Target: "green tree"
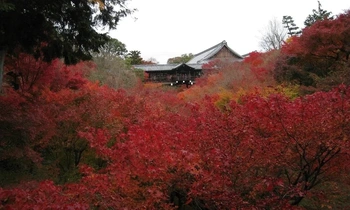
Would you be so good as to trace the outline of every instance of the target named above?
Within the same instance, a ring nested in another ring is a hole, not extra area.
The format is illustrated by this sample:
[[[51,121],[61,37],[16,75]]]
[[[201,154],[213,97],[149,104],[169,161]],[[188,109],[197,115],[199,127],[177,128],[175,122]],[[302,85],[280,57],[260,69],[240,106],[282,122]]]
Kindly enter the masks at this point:
[[[121,88],[130,88],[135,86],[138,82],[138,78],[135,71],[131,69],[129,65],[127,65],[127,61],[122,58],[127,56],[127,50],[125,44],[114,38],[110,38],[108,42],[100,48],[99,53],[93,53],[93,60],[96,65],[96,69],[89,75],[89,79],[93,81],[99,81],[99,83],[116,89]]]
[[[127,0],[65,0],[50,2],[43,0],[11,0],[11,3],[0,1],[0,77],[2,77],[3,71],[3,60],[7,53],[13,53],[17,50],[32,54],[36,57],[42,57],[47,61],[57,58],[63,57],[66,64],[72,64],[82,60],[92,59],[91,52],[98,52],[99,49],[108,39],[107,35],[99,33],[95,30],[99,27],[111,29],[115,29],[120,19],[134,12],[126,7]],[[2,85],[2,78],[0,78],[0,88]]]
[[[96,64],[96,70],[90,74],[89,79],[93,81],[99,81],[100,83],[116,89],[121,88],[130,88],[135,87],[139,79],[136,71],[131,69],[129,65],[127,65],[125,60],[117,56],[109,57],[94,57],[93,59]]]
[[[141,52],[136,50],[132,50],[134,51],[131,51],[127,54],[126,59],[127,64],[131,65],[135,65],[142,64],[143,60],[141,56]]]
[[[168,59],[167,63],[170,64],[185,63],[192,59],[195,56],[191,53],[187,54],[183,54],[180,56],[175,57],[171,58]]]
[[[297,35],[301,33],[300,29],[296,25],[294,22],[293,18],[290,16],[283,16],[282,23],[283,25],[284,23],[284,28],[287,28],[288,32],[286,33],[290,36],[292,36]]]
[[[99,48],[99,53],[94,53],[93,55],[94,59],[96,57],[125,57],[125,56],[127,53],[126,45],[118,40],[119,39],[116,39],[109,37],[109,41]]]
[[[312,25],[317,21],[328,19],[333,19],[333,16],[331,16],[331,12],[329,12],[326,10],[324,10],[321,8],[322,6],[319,0],[318,3],[318,10],[314,9],[313,10],[313,14],[308,15],[308,16],[304,22],[304,24],[307,28],[308,27]]]

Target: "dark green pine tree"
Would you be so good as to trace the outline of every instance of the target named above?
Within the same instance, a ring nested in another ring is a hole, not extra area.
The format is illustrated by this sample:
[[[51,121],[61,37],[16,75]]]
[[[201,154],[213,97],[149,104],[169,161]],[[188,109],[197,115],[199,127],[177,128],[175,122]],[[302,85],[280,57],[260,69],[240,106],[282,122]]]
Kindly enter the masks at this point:
[[[301,30],[296,25],[294,22],[293,18],[290,16],[283,16],[282,23],[283,25],[284,23],[284,27],[287,28],[288,32],[286,33],[290,36],[292,36],[297,35],[301,33]]]
[[[316,22],[321,20],[332,19],[333,19],[333,16],[331,16],[331,12],[329,12],[326,10],[324,10],[321,8],[322,6],[319,0],[318,3],[318,10],[314,9],[313,10],[313,14],[310,14],[306,19],[304,22],[305,27],[309,27],[310,26]]]

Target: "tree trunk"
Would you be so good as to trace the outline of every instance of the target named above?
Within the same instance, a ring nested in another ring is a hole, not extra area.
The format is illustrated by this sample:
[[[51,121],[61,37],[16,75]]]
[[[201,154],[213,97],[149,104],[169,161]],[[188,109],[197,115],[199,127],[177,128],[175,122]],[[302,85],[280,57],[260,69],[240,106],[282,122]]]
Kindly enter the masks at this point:
[[[4,66],[4,61],[6,54],[6,47],[0,47],[0,93],[2,93],[3,89],[2,91],[3,82]]]

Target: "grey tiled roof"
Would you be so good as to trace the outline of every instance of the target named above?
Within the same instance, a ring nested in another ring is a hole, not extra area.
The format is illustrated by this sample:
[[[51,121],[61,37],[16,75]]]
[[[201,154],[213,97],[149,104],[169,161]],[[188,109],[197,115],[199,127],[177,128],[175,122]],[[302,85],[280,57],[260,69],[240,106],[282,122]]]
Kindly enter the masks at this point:
[[[153,64],[149,65],[133,65],[134,68],[141,69],[145,71],[170,71],[175,68],[175,67],[180,64]]]
[[[227,47],[228,50],[233,54],[239,58],[243,59],[243,57],[228,47],[227,42],[225,40],[220,43],[199,53],[195,55],[194,56],[191,60],[186,63],[187,64],[201,64],[205,63],[217,53],[224,47]]]
[[[182,63],[178,64],[160,64],[142,65],[133,65],[133,67],[139,69],[150,72],[155,71],[170,71],[175,69],[181,66],[181,65],[185,65],[190,67],[194,69],[195,70],[201,70],[202,68],[202,64],[189,64]]]
[[[187,63],[185,64],[197,70],[201,70],[202,69],[202,65],[204,64],[195,64]]]

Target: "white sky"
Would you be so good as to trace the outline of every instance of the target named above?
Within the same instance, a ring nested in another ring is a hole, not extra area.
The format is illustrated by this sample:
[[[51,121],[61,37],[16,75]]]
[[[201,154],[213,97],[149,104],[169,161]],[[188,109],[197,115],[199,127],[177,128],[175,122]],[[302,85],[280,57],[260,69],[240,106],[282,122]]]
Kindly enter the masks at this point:
[[[129,51],[134,50],[140,51],[143,59],[147,60],[152,57],[162,64],[167,62],[168,58],[179,56],[186,53],[198,53],[225,40],[226,40],[230,48],[240,54],[245,54],[255,50],[260,50],[259,45],[260,38],[269,21],[275,18],[282,21],[283,15],[289,15],[293,17],[295,22],[299,27],[303,27],[303,23],[307,16],[312,13],[312,9],[317,9],[318,5],[317,0],[243,0],[239,1],[231,0],[130,0],[128,7],[137,9],[138,10],[131,16],[121,20],[116,30],[110,31],[110,36],[124,43]],[[321,0],[322,8],[336,15],[350,9],[350,1],[346,0]]]

